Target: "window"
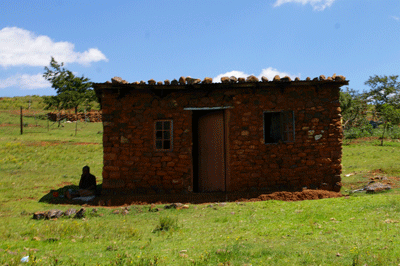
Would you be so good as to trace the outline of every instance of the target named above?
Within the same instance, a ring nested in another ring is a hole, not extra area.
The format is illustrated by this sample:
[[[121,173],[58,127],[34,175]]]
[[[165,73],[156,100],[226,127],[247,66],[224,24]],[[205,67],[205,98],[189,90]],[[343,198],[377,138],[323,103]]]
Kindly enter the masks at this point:
[[[293,142],[295,139],[295,135],[294,116],[293,111],[270,112],[264,112],[264,140],[265,144],[272,143],[278,143],[279,141],[288,142]]]
[[[172,121],[170,120],[164,120],[160,121],[160,120],[155,122],[155,149],[158,150],[172,150]]]

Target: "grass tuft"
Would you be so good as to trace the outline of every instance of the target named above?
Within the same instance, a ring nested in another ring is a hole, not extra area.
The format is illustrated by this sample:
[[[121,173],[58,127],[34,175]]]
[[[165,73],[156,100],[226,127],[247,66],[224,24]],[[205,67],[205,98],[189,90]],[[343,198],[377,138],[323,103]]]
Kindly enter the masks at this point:
[[[153,231],[153,232],[157,232],[164,231],[174,230],[178,228],[178,219],[175,217],[165,216],[161,216],[159,219],[159,223]]]

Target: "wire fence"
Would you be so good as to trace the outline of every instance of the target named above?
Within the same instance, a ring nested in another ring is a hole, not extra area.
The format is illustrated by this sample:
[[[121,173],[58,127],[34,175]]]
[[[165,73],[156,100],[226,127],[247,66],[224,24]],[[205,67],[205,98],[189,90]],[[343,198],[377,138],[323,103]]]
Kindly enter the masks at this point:
[[[20,134],[37,133],[43,133],[50,132],[53,130],[64,130],[69,131],[73,134],[78,134],[78,132],[84,130],[92,122],[101,122],[101,113],[97,111],[93,112],[88,112],[73,114],[62,112],[52,112],[50,113],[43,110],[35,110],[25,109],[21,107],[20,110],[0,110],[0,127],[7,128],[14,128],[18,127],[20,130]]]

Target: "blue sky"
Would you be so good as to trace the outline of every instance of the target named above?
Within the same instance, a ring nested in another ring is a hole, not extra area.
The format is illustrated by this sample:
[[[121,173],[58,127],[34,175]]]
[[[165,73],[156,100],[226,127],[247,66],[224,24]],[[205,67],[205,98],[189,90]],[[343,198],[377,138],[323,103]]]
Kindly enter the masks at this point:
[[[349,87],[359,91],[368,90],[364,83],[371,75],[400,75],[400,0],[258,0],[246,1],[224,0],[104,1],[100,0],[62,1],[5,0],[0,2],[0,97],[32,95],[54,95],[55,91],[42,77],[44,66],[49,65],[51,55],[59,62],[65,62],[65,67],[79,76],[83,75],[95,82],[104,82],[117,75],[130,82],[153,79],[160,81],[187,76],[198,78],[212,77],[216,83],[222,75],[246,76],[251,75],[272,77],[276,75],[306,78],[319,76],[344,75],[350,82]]]

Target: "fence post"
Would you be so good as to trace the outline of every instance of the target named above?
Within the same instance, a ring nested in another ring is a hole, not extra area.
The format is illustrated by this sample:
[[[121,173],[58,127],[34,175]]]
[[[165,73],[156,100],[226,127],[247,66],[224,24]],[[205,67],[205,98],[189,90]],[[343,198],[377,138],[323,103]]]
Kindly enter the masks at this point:
[[[21,105],[20,110],[20,133],[22,136],[23,132],[23,114],[22,112],[23,108]]]

